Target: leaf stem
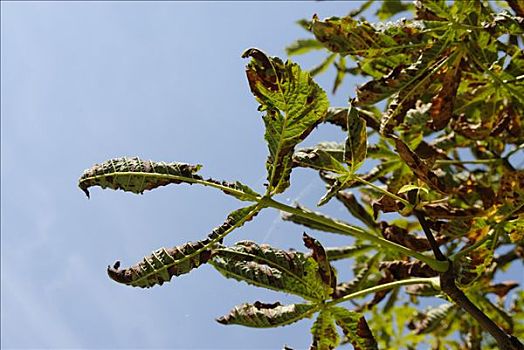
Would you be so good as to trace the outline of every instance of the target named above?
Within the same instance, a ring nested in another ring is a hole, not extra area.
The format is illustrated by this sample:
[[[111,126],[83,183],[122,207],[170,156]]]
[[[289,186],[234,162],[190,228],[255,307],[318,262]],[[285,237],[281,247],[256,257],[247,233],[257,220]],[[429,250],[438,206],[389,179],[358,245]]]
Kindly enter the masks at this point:
[[[262,197],[260,203],[264,206],[270,207],[303,217],[321,224],[330,227],[339,232],[353,236],[360,239],[370,241],[384,248],[393,250],[396,252],[407,255],[422,261],[429,265],[434,270],[438,272],[444,272],[448,270],[449,265],[449,261],[439,261],[433,258],[412,250],[403,246],[380,237],[368,232],[361,228],[334,221],[326,217],[318,215],[312,212],[306,212],[299,208],[293,207],[280,202],[276,201],[269,197]]]
[[[406,200],[391,192],[363,179],[355,175],[354,179],[359,182],[363,184],[367,185],[380,192],[394,199],[399,201],[405,205],[409,207],[413,206]]]
[[[424,284],[439,285],[439,277],[430,277],[428,278],[413,278],[396,281],[379,285],[358,291],[344,296],[344,297],[330,301],[331,302],[326,303],[326,306],[333,306],[340,303],[348,301],[352,299],[364,296],[368,294],[379,292],[385,290],[394,288],[405,285],[420,284]]]

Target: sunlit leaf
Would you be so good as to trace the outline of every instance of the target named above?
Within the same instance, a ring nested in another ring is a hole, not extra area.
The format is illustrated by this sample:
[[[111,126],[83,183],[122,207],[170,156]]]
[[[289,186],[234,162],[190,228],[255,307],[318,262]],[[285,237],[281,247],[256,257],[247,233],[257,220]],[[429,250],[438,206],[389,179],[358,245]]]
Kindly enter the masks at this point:
[[[107,271],[110,278],[118,282],[136,287],[147,288],[170,281],[173,276],[177,276],[188,273],[192,270],[207,262],[212,257],[212,251],[222,240],[225,236],[235,229],[241,227],[245,222],[250,220],[257,214],[260,209],[255,205],[237,210],[231,213],[223,224],[213,230],[206,239],[200,241],[187,243],[183,245],[170,248],[161,248],[155,251],[149,256],[145,257],[142,261],[135,265],[124,269],[119,269],[120,263],[118,260],[113,267],[108,267]]]
[[[292,156],[295,146],[307,137],[310,132],[321,122],[327,110],[329,104],[325,93],[312,79],[309,73],[304,71],[296,64],[289,61],[285,63],[278,58],[266,56],[262,51],[253,48],[246,51],[241,57],[252,57],[246,69],[247,76],[251,90],[260,105],[259,110],[266,113],[263,118],[266,127],[265,138],[268,143],[270,153],[266,165],[268,172],[268,192],[273,194],[283,192],[289,185],[289,181],[292,165]]]
[[[282,305],[278,302],[271,304],[263,303],[258,301],[252,304],[244,304],[237,306],[228,314],[217,319],[217,322],[226,325],[236,324],[248,327],[259,328],[270,328],[288,325],[310,316],[317,310],[313,304],[300,304]]]
[[[340,340],[338,334],[333,316],[331,314],[329,309],[323,309],[318,315],[311,329],[311,332],[313,336],[312,346],[311,344],[310,350],[330,350],[335,349],[338,345]]]
[[[367,146],[367,139],[366,122],[359,117],[358,109],[350,105],[347,120],[347,127],[348,133],[345,144],[344,154],[344,158],[353,173],[360,167],[366,158]]]
[[[349,339],[355,350],[378,350],[377,343],[363,315],[340,307],[334,307],[329,309],[336,320],[336,323],[342,330],[345,336]]]
[[[253,201],[259,195],[246,185],[239,182],[232,183],[224,181],[220,181],[209,178],[205,179],[197,173],[201,168],[201,165],[194,165],[183,163],[176,163],[156,162],[148,160],[142,160],[137,157],[131,158],[117,158],[109,160],[101,164],[97,164],[85,171],[79,180],[79,186],[89,198],[89,187],[98,186],[115,190],[121,190],[138,194],[142,194],[145,191],[154,189],[161,186],[184,183],[191,184],[196,183],[209,186],[217,187],[227,194],[229,194],[241,200]]]

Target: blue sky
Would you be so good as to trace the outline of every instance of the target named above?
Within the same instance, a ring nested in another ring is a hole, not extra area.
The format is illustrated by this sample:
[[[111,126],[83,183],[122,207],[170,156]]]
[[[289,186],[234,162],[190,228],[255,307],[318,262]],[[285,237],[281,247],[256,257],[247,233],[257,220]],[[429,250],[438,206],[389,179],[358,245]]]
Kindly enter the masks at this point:
[[[160,287],[144,290],[120,285],[110,280],[104,269],[118,259],[125,266],[135,263],[155,249],[201,239],[242,203],[211,189],[194,186],[171,186],[141,195],[93,189],[90,201],[77,187],[77,179],[90,165],[118,156],[139,156],[146,159],[204,164],[202,174],[221,179],[242,181],[261,191],[264,187],[267,150],[263,137],[263,125],[255,101],[249,91],[244,71],[245,61],[239,56],[248,47],[258,47],[270,54],[285,57],[284,47],[307,33],[293,22],[317,14],[321,17],[345,14],[359,3],[353,2],[1,2],[1,220],[1,348],[73,348],[280,349],[285,343],[299,350],[309,346],[311,319],[283,328],[264,330],[220,325],[213,320],[235,305],[256,300],[294,302],[300,299],[224,279],[208,265]],[[228,238],[228,244],[246,238],[285,248],[302,248],[302,228],[279,220],[279,214],[270,209]],[[297,199],[312,208],[325,191],[316,173],[297,169],[293,174],[293,187],[279,199],[291,203]],[[332,126],[320,126],[305,145],[324,140],[343,140],[345,136]],[[347,97],[353,94],[356,81],[347,80],[335,97],[330,95],[331,105],[346,105]],[[326,246],[347,243],[345,239],[325,233],[313,232]],[[323,211],[348,220],[348,214],[343,207],[331,202]],[[307,69],[319,61],[316,54],[294,58]],[[327,90],[331,90],[332,72],[316,79]]]
[[[163,286],[145,290],[119,285],[108,278],[104,269],[119,258],[125,266],[136,262],[156,248],[202,239],[241,203],[211,189],[188,186],[172,186],[138,196],[127,193],[94,189],[89,201],[77,187],[77,180],[85,168],[110,158],[125,155],[157,160],[202,163],[204,175],[229,180],[241,180],[259,190],[263,188],[267,150],[263,137],[263,125],[255,101],[249,91],[244,71],[245,61],[240,56],[245,48],[256,46],[272,55],[285,56],[284,46],[308,34],[293,22],[317,14],[321,17],[346,14],[357,3],[295,2],[228,2],[1,2],[1,144],[2,148],[1,249],[1,348],[154,348],[275,349],[287,344],[300,349],[309,346],[310,319],[285,328],[262,330],[220,325],[213,320],[235,305],[254,300],[291,302],[299,299],[224,279],[208,265]],[[282,248],[301,247],[302,228],[280,221],[278,212],[269,210],[229,238],[229,242],[246,239],[272,243]],[[322,194],[323,186],[315,173],[297,170],[294,175],[295,185],[282,199],[289,202],[302,198],[312,206]],[[345,137],[333,127],[321,127],[310,142]],[[354,85],[348,81],[331,101],[333,105],[344,105]],[[318,62],[318,55],[297,58],[307,68]],[[339,238],[322,233],[325,244],[341,242]],[[329,91],[333,75],[318,79]],[[348,215],[339,206],[332,206],[340,215]]]

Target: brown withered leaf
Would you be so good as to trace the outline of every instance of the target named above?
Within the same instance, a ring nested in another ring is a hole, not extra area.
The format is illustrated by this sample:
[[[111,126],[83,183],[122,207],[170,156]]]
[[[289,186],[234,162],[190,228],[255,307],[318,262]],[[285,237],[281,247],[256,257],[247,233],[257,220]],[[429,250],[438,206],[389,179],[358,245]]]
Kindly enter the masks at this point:
[[[515,205],[523,200],[524,200],[524,170],[518,170],[504,173],[501,179],[499,189],[497,193],[497,197],[496,202],[502,204],[509,203],[507,204]]]
[[[443,76],[441,89],[436,96],[433,97],[430,111],[431,121],[431,128],[436,131],[445,128],[452,117],[456,95],[461,79],[461,70],[460,66],[461,60],[457,60],[452,67],[448,67]]]
[[[435,219],[465,219],[475,217],[481,214],[482,210],[478,209],[480,208],[471,207],[467,209],[463,209],[450,206],[448,203],[433,203],[431,204],[425,204],[420,210],[424,212],[425,216]]]
[[[427,239],[422,237],[417,236],[410,233],[407,230],[395,225],[390,225],[385,222],[381,222],[380,225],[382,232],[383,237],[388,240],[399,244],[418,252],[427,251],[431,249],[431,247]]]
[[[506,0],[506,1],[508,4],[517,15],[521,17],[524,17],[524,3],[520,0]]]
[[[379,265],[379,269],[383,271],[388,271],[392,275],[395,280],[399,280],[404,279],[411,277],[434,277],[438,275],[435,271],[431,269],[428,265],[418,260],[414,261],[393,261],[381,262]]]
[[[332,288],[333,292],[336,290],[337,283],[336,279],[336,275],[333,269],[330,264],[325,250],[319,241],[308,235],[304,231],[303,235],[303,239],[304,245],[312,251],[312,255],[313,259],[317,262],[318,266],[318,270],[321,278],[324,283]]]
[[[415,175],[433,189],[445,194],[447,191],[444,184],[442,183],[440,179],[420,157],[415,153],[400,139],[395,137],[394,139],[395,141],[396,149],[402,159],[408,165]]]
[[[476,123],[474,124],[468,121],[465,114],[463,113],[454,119],[451,124],[451,128],[458,134],[463,136],[469,139],[476,140],[483,140],[487,138],[492,130],[492,126],[488,123]]]
[[[495,284],[491,284],[487,287],[486,292],[488,293],[492,293],[496,294],[499,298],[503,298],[513,289],[518,287],[519,283],[515,281],[507,281]]]
[[[380,211],[384,212],[382,213],[396,212],[400,211],[404,206],[403,204],[388,196],[384,195],[377,200],[372,200],[371,204],[373,211],[373,215],[376,220]]]

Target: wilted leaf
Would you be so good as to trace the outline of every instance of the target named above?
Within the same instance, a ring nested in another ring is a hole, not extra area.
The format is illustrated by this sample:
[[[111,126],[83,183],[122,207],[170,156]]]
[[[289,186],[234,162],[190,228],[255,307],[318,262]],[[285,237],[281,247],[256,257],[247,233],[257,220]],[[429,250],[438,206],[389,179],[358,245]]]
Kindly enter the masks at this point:
[[[239,182],[233,183],[211,179],[205,179],[196,173],[201,169],[202,165],[194,165],[182,163],[176,163],[156,162],[148,160],[142,160],[136,156],[132,158],[118,158],[109,160],[101,164],[97,164],[86,170],[79,180],[79,186],[89,198],[89,187],[98,186],[115,190],[121,190],[130,192],[140,194],[147,190],[151,190],[164,185],[186,183],[190,184],[197,183],[207,186],[212,186],[220,189],[225,193],[233,196],[241,200],[252,201],[260,195],[246,185]]]
[[[439,274],[433,270],[426,264],[418,260],[414,261],[404,261],[398,260],[396,261],[391,261],[381,262],[379,266],[379,270],[387,270],[396,280],[400,280],[412,277],[433,277]]]
[[[452,117],[458,88],[461,80],[461,59],[457,59],[452,65],[448,67],[442,78],[442,86],[437,95],[433,97],[430,111],[430,115],[432,120],[432,125],[433,130],[440,130],[444,128]]]
[[[226,325],[236,324],[248,327],[261,328],[269,328],[288,325],[310,316],[316,311],[315,305],[307,304],[300,304],[282,305],[278,302],[271,304],[262,303],[258,301],[253,304],[244,304],[237,306],[228,314],[217,319],[217,322]]]
[[[395,138],[396,149],[402,159],[419,179],[426,183],[429,187],[442,193],[446,193],[447,189],[438,176],[430,169],[428,165],[413,152],[404,142],[397,138]]]
[[[170,281],[173,276],[177,276],[188,273],[192,270],[207,262],[212,257],[212,251],[216,246],[228,234],[235,229],[242,226],[245,222],[250,220],[261,210],[254,205],[237,210],[231,213],[223,224],[212,231],[205,240],[194,242],[190,242],[183,245],[171,248],[162,248],[157,250],[137,264],[131,267],[119,270],[120,262],[116,262],[113,267],[109,266],[107,270],[109,277],[117,282],[129,285],[136,287],[147,288]]]
[[[320,312],[315,321],[311,329],[311,333],[313,336],[313,341],[310,350],[330,350],[334,349],[338,346],[339,342],[339,336],[336,327],[334,319],[329,310],[330,309],[325,309]]]
[[[382,232],[383,237],[388,240],[397,243],[415,251],[420,252],[431,250],[431,246],[426,238],[417,236],[410,233],[405,229],[395,225],[390,225],[385,222],[381,222],[380,225]]]
[[[308,258],[302,253],[294,251],[284,251],[265,244],[260,245],[250,241],[241,241],[230,247],[218,249],[214,258],[211,263],[223,276],[257,286],[298,295],[310,300],[320,300],[325,298],[325,290],[318,274],[318,265],[313,258]]]
[[[298,166],[307,168],[311,168],[317,170],[323,170],[341,174],[346,174],[347,170],[339,160],[332,156],[330,152],[326,151],[320,147],[316,148],[300,149],[294,153],[293,158],[293,166]]]
[[[375,265],[380,257],[380,254],[375,254],[372,258],[368,259],[361,267],[357,267],[354,272],[355,276],[350,281],[341,283],[337,285],[334,297],[336,299],[352,293],[362,289],[363,285],[367,282],[368,278],[372,272],[376,267]]]
[[[330,310],[336,321],[336,323],[342,330],[345,336],[349,339],[355,350],[378,350],[377,343],[363,315],[340,307],[332,307]]]
[[[318,266],[318,272],[322,280],[326,286],[331,287],[334,292],[337,283],[335,271],[331,266],[329,260],[325,251],[323,247],[319,241],[309,236],[305,233],[303,233],[303,237],[304,245],[312,251],[312,258],[317,262]]]
[[[241,56],[245,58],[251,57],[251,61],[247,66],[246,71],[250,87],[252,92],[260,104],[259,110],[265,112],[263,119],[266,127],[265,138],[268,143],[270,153],[266,165],[268,172],[268,193],[274,194],[283,192],[289,185],[289,181],[292,165],[292,156],[296,145],[306,138],[309,134],[322,120],[327,110],[329,104],[326,94],[312,79],[309,73],[301,70],[298,65],[289,61],[285,63],[275,57],[269,57],[257,49],[249,49]]]

